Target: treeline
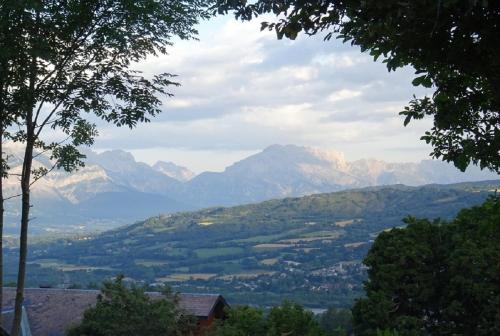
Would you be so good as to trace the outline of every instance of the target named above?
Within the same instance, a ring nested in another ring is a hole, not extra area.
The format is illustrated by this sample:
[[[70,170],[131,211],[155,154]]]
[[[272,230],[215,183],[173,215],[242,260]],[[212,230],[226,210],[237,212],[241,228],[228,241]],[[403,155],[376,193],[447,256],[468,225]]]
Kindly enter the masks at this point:
[[[364,261],[368,268],[368,280],[365,284],[366,297],[356,301],[352,309],[352,321],[348,312],[331,309],[317,321],[299,305],[288,303],[271,310],[266,318],[260,310],[247,307],[237,308],[229,311],[229,318],[217,332],[217,336],[238,335],[347,335],[354,334],[358,336],[389,335],[421,336],[432,335],[500,335],[500,199],[492,196],[483,205],[462,210],[455,219],[449,222],[438,220],[432,221],[410,217],[405,220],[408,226],[404,228],[396,228],[379,235]]]
[[[265,313],[262,309],[247,306],[233,307],[227,311],[227,318],[205,332],[211,336],[250,336],[254,335],[323,336],[355,335],[359,336],[388,335],[420,336],[435,335],[500,335],[500,233],[500,198],[490,197],[483,205],[462,210],[454,220],[449,221],[406,218],[407,228],[396,228],[380,234],[371,248],[364,261],[368,268],[368,280],[365,284],[366,297],[357,300],[351,311],[332,309],[317,317],[300,305],[287,301]],[[84,335],[121,335],[112,331],[88,333],[85,328],[93,328],[102,324],[108,328],[113,325],[126,325],[130,320],[130,311],[143,313],[148,309],[130,309],[136,300],[143,305],[150,305],[155,309],[168,309],[157,316],[170,316],[171,320],[162,327],[175,326],[178,335],[190,335],[195,329],[190,318],[180,319],[175,309],[175,295],[163,305],[149,302],[144,293],[136,289],[128,290],[118,281],[106,284],[103,290],[104,294],[96,306],[87,312],[78,333],[70,333],[69,336]],[[140,335],[160,335],[152,331]],[[121,307],[128,307],[127,313],[120,312]],[[146,314],[143,321],[149,321],[151,314]],[[112,322],[122,319],[123,323]],[[140,317],[136,321],[143,323]]]
[[[67,331],[67,336],[100,335],[112,336],[133,335],[151,336],[164,335],[173,335],[236,336],[240,335],[251,336],[280,336],[284,335],[297,336],[338,336],[347,335],[352,332],[351,314],[349,310],[342,310],[330,309],[318,317],[298,304],[287,301],[280,305],[272,308],[266,313],[263,309],[245,306],[226,307],[226,319],[217,321],[207,328],[202,329],[197,325],[195,317],[180,309],[178,303],[179,297],[167,288],[162,291],[163,298],[153,298],[147,294],[144,288],[134,286],[130,287],[123,282],[123,277],[118,277],[113,281],[104,283],[97,301],[96,305],[86,310],[80,324],[72,327]]]

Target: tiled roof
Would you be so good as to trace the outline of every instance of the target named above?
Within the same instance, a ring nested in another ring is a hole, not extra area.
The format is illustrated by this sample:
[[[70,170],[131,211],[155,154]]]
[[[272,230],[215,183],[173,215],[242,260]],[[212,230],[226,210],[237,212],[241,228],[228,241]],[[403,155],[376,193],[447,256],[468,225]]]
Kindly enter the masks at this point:
[[[24,304],[26,308],[31,331],[33,336],[63,336],[68,327],[79,322],[83,316],[83,312],[89,307],[96,302],[98,291],[65,290],[53,289],[26,289]],[[15,297],[15,288],[4,288],[4,308],[14,307]]]
[[[6,309],[1,312],[2,318],[2,328],[0,328],[0,336],[9,336],[8,329],[10,332],[14,317],[14,309]],[[23,305],[22,310],[21,325],[19,333],[20,336],[32,336],[26,310]]]
[[[181,294],[179,304],[180,308],[194,316],[201,317],[205,317],[209,316],[216,305],[221,299],[225,306],[227,305],[224,299],[221,295],[211,294]]]
[[[25,290],[25,295],[24,305],[27,309],[27,313],[32,335],[35,336],[63,336],[68,327],[79,322],[83,316],[83,312],[92,305],[96,303],[97,294],[101,293],[97,290],[52,289],[48,288],[31,288]],[[184,294],[180,294],[179,306],[188,313],[199,318],[205,318],[209,316],[216,304],[220,301],[226,306],[226,303],[223,297],[219,295],[197,294]],[[4,288],[4,308],[14,307],[15,295],[15,288]],[[147,293],[153,296],[160,296],[160,293]]]

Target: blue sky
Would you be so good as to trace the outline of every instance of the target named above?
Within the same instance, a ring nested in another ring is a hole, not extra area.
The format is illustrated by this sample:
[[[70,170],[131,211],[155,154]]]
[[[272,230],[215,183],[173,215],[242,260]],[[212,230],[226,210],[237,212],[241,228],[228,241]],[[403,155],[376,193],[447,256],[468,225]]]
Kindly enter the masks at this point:
[[[348,160],[370,157],[390,161],[418,161],[427,157],[431,149],[418,139],[431,124],[430,120],[418,121],[405,128],[398,114],[413,95],[424,95],[423,91],[412,86],[413,71],[409,68],[389,73],[381,62],[375,63],[369,55],[360,53],[359,49],[342,43],[338,40],[324,42],[321,37],[300,36],[296,41],[277,40],[273,32],[260,32],[260,22],[240,23],[229,17],[220,17],[199,25],[199,41],[179,41],[170,50],[169,55],[149,59],[136,66],[146,73],[167,72],[178,74],[182,87],[171,89],[176,97],[164,99],[163,113],[150,123],[132,130],[104,127],[94,149],[124,149],[132,152],[138,160],[153,163],[158,160],[172,161],[198,172],[208,170],[219,171],[230,164],[273,144],[294,144],[343,151]]]

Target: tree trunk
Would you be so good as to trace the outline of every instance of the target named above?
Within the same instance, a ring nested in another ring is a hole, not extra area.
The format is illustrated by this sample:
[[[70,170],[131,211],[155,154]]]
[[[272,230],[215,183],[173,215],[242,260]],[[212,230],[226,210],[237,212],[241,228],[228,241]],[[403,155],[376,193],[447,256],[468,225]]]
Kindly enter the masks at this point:
[[[4,206],[3,185],[3,176],[4,172],[3,167],[4,167],[3,162],[4,157],[3,152],[3,128],[0,132],[0,312],[4,310],[3,309],[3,250],[3,237],[4,215]],[[0,327],[2,324],[2,314],[0,313]],[[0,127],[4,128],[1,124]]]
[[[5,111],[4,104],[5,91],[4,78],[0,79],[0,326],[4,325],[3,324],[2,316],[1,312],[3,311],[3,285],[4,287],[3,278],[3,238],[4,216],[4,199],[3,188],[4,168],[4,164],[3,160],[8,158],[4,157],[3,150],[4,133],[6,121]],[[6,77],[5,64],[2,62],[0,72],[5,75],[2,77]]]
[[[31,172],[33,156],[33,148],[34,144],[33,137],[33,129],[32,131],[28,125],[28,134],[23,165],[21,180],[22,198],[21,221],[20,243],[18,272],[16,293],[14,319],[12,327],[11,336],[18,336],[19,334],[22,315],[22,308],[24,297],[24,290],[26,271],[27,247],[28,230],[30,207],[30,194]]]
[[[31,47],[29,65],[29,83],[26,99],[26,136],[25,140],[26,145],[21,176],[21,221],[18,274],[17,279],[16,293],[13,324],[12,325],[11,336],[19,336],[22,316],[22,310],[24,298],[24,292],[26,273],[26,264],[28,249],[28,231],[30,208],[30,194],[33,154],[36,137],[35,131],[34,110],[36,103],[35,87],[37,79],[38,61],[37,56],[38,32],[40,20],[40,12],[37,8],[36,13],[34,30],[31,32],[30,41]]]

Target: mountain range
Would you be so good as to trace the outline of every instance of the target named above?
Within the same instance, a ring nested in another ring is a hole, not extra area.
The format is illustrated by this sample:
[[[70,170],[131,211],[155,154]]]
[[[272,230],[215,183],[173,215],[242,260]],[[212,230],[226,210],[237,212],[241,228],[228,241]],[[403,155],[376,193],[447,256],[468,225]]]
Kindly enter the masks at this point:
[[[418,163],[390,163],[373,159],[366,159],[348,162],[341,152],[289,145],[273,145],[260,152],[233,164],[221,172],[206,172],[196,175],[188,169],[169,162],[160,161],[152,166],[135,160],[132,154],[121,150],[115,150],[98,153],[86,151],[86,166],[71,174],[57,170],[33,185],[33,214],[32,233],[84,230],[104,230],[162,213],[193,210],[215,206],[228,206],[258,202],[270,199],[292,197],[364,187],[398,184],[413,186],[436,183],[442,184],[497,179],[499,175],[472,167],[463,173],[449,164],[433,160],[425,160]],[[12,174],[5,183],[7,197],[18,193],[18,178],[15,174],[20,171],[22,149],[19,145],[8,144],[6,152],[9,157]],[[19,199],[13,198],[6,203],[6,232],[16,233],[19,211]],[[50,158],[42,154],[36,158],[35,166],[51,167]]]

